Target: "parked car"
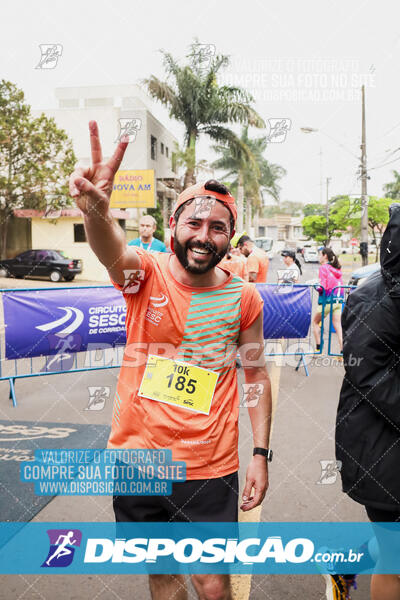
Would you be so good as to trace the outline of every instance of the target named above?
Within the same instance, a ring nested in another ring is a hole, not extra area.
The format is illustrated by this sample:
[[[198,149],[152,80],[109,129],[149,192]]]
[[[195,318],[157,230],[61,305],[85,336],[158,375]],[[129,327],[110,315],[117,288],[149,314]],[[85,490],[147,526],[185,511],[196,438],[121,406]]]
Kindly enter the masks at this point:
[[[51,281],[58,282],[63,278],[67,281],[72,281],[76,275],[82,273],[82,261],[79,259],[70,259],[62,251],[56,250],[29,250],[20,254],[13,258],[0,261],[0,277],[4,277],[13,276],[17,278],[34,277],[49,277]]]
[[[319,262],[318,251],[316,247],[312,247],[306,246],[304,248],[303,254],[303,258],[305,263],[312,262]]]
[[[285,243],[281,242],[278,242],[272,238],[266,237],[258,237],[254,239],[255,245],[259,248],[263,249],[267,254],[268,258],[271,259],[283,249]]]
[[[363,284],[367,279],[371,275],[379,271],[381,267],[380,262],[376,262],[357,269],[352,273],[349,281],[349,285],[359,286]]]

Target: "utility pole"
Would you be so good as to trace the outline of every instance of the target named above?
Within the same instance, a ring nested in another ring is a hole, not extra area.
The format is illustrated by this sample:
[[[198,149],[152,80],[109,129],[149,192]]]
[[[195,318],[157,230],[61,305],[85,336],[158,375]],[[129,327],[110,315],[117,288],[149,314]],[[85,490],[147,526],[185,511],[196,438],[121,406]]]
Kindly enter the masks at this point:
[[[320,156],[320,203],[323,204],[323,162],[322,155],[323,157],[322,147],[320,147],[319,158]]]
[[[365,104],[365,88],[363,84],[362,88],[362,139],[360,149],[361,147],[361,163],[360,167],[361,173],[361,207],[362,211],[361,216],[361,233],[360,252],[362,259],[362,265],[364,266],[368,264],[368,207],[367,184],[367,168],[366,145],[366,127]]]
[[[328,245],[329,237],[329,183],[331,180],[331,178],[327,176],[326,181],[326,202],[325,206],[326,226],[326,244],[324,245]]]

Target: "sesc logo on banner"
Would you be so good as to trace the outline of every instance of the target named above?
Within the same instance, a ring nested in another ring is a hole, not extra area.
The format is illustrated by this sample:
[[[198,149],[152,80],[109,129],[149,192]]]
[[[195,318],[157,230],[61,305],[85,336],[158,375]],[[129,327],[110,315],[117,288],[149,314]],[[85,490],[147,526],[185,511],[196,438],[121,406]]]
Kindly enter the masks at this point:
[[[96,288],[82,290],[78,288],[66,290],[45,290],[3,293],[4,319],[5,323],[6,359],[27,358],[46,355],[61,355],[84,351],[97,347],[124,345],[126,341],[125,327],[126,305],[123,295],[112,287],[105,286],[100,289]]]

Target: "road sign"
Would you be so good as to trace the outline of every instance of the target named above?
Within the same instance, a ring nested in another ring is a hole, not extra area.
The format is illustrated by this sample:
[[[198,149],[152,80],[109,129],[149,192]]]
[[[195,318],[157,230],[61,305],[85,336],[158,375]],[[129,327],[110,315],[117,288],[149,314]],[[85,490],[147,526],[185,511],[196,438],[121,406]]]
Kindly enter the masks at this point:
[[[356,238],[352,238],[350,242],[351,245],[353,246],[357,246],[358,244],[358,240]]]

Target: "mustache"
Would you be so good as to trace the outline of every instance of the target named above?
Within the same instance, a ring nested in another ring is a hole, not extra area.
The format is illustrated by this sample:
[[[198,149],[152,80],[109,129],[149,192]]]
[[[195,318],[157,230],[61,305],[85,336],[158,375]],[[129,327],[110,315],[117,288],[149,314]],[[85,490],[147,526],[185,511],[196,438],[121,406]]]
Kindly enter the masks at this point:
[[[217,250],[215,246],[212,244],[207,242],[203,244],[204,243],[197,242],[199,243],[192,243],[187,245],[187,249],[200,249],[204,250],[208,252],[212,252],[213,254],[217,254]]]

